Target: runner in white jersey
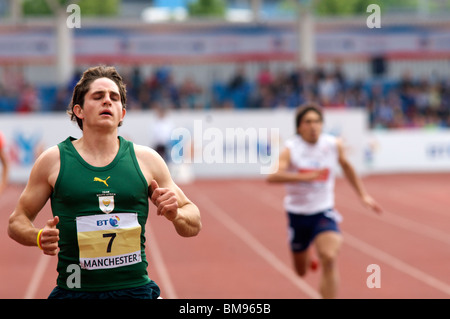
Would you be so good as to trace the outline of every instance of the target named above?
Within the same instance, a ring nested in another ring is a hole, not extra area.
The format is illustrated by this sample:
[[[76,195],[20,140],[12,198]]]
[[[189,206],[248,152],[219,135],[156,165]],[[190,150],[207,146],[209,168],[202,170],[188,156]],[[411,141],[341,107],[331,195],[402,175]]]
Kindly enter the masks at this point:
[[[277,171],[267,177],[268,182],[286,183],[286,189],[287,193],[284,200],[284,207],[288,214],[290,243],[295,269],[300,276],[304,276],[309,268],[315,268],[316,264],[312,257],[310,246],[314,244],[320,261],[321,269],[320,292],[323,298],[335,298],[337,294],[339,277],[336,260],[342,241],[342,237],[338,225],[341,220],[341,216],[334,208],[334,189],[336,172],[339,166],[365,206],[381,214],[382,209],[370,195],[366,192],[360,179],[351,164],[345,156],[341,139],[322,133],[323,117],[321,107],[311,102],[300,107],[296,114],[296,135],[286,141],[285,148],[280,154]]]
[[[287,194],[285,198],[284,206],[287,211],[296,214],[310,215],[334,207],[334,177],[338,162],[337,138],[330,135],[322,134],[314,145],[305,141],[300,135],[296,135],[287,140],[285,144],[290,153],[291,163],[289,171],[303,173],[313,173],[319,170],[323,170],[321,176],[313,181],[309,181],[286,185]]]

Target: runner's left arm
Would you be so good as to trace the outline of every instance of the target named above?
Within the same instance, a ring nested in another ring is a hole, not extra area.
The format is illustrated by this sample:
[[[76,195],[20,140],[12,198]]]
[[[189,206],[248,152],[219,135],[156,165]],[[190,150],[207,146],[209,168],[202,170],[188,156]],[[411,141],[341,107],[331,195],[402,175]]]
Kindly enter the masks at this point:
[[[365,189],[363,184],[361,180],[357,174],[354,168],[346,156],[342,142],[339,138],[337,141],[338,153],[338,160],[341,167],[343,171],[345,176],[360,198],[364,206],[368,207],[378,213],[382,213],[382,209],[380,206],[368,193]]]
[[[149,184],[149,196],[152,202],[157,208],[157,214],[165,217],[172,222],[178,234],[184,237],[196,236],[200,231],[202,226],[199,208],[187,197],[178,185],[173,181],[167,165],[160,155],[155,151],[146,147],[135,145],[136,154],[142,171]]]

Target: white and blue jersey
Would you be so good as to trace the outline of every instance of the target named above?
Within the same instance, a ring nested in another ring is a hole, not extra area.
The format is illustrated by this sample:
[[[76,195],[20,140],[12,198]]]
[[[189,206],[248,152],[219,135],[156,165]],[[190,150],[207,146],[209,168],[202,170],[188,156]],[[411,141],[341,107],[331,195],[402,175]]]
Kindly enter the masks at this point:
[[[305,172],[322,169],[326,169],[327,173],[322,178],[307,182],[289,183],[286,184],[286,195],[284,199],[284,207],[286,211],[295,214],[310,215],[330,209],[334,207],[334,192],[335,178],[338,166],[338,157],[337,138],[331,135],[325,134],[321,134],[318,140],[315,144],[311,144],[304,141],[300,135],[293,136],[284,143],[290,152],[290,164],[289,171],[298,172]]]

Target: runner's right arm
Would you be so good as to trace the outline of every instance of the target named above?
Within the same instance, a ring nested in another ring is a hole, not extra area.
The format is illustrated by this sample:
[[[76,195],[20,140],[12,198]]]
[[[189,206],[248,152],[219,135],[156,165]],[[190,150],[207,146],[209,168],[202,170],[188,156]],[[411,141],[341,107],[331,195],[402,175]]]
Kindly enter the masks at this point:
[[[305,182],[309,182],[314,180],[320,177],[320,176],[326,172],[323,170],[318,170],[306,172],[294,172],[288,170],[291,162],[290,157],[290,152],[288,148],[286,148],[280,153],[279,157],[277,170],[273,173],[268,175],[266,180],[271,183],[286,183]]]
[[[8,228],[8,235],[20,244],[28,246],[37,246],[37,238],[40,228],[36,228],[33,224],[33,222],[50,197],[59,171],[59,151],[56,147],[52,147],[43,153],[37,160],[31,171],[27,185],[21,195],[14,211],[10,216]],[[55,219],[51,219],[47,223],[41,235],[41,242],[44,253],[52,255],[56,254],[58,236],[59,232],[55,227]]]

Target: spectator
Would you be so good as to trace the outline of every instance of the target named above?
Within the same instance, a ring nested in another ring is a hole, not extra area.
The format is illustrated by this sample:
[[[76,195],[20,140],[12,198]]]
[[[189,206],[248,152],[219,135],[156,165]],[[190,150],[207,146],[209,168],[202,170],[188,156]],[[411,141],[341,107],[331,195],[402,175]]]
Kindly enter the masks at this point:
[[[292,69],[281,69],[275,74],[270,70],[268,62],[263,64],[253,79],[247,76],[244,63],[237,65],[235,72],[228,81],[218,78],[215,72],[211,86],[205,88],[197,84],[195,77],[187,77],[180,82],[168,67],[157,67],[150,76],[144,77],[140,67],[134,67],[126,80],[129,97],[130,110],[137,109],[151,109],[158,104],[163,104],[170,109],[191,109],[224,108],[240,109],[257,108],[295,107],[307,101],[316,102],[327,107],[363,107],[369,112],[371,127],[393,128],[408,127],[449,127],[450,107],[450,92],[449,79],[440,80],[434,75],[416,82],[410,70],[406,70],[398,80],[382,79],[360,78],[350,81],[344,72],[339,60],[333,69],[327,72],[320,66],[314,69],[306,69],[299,67]],[[47,96],[47,92],[30,84],[26,86],[22,69],[13,67],[4,67],[0,84],[0,111],[32,112],[43,111],[39,97],[45,92],[44,101],[50,100],[52,104],[47,108],[55,111],[63,111],[68,102],[65,90],[54,90],[54,96]]]
[[[19,101],[19,103],[16,110],[20,113],[25,113],[37,111],[40,109],[40,102],[38,98],[38,94],[36,90],[32,85],[28,84],[26,84],[21,94]]]
[[[195,109],[200,108],[203,106],[201,102],[201,95],[203,92],[199,85],[197,84],[192,76],[189,76],[184,79],[179,89],[180,101],[180,107],[186,109]]]
[[[334,75],[335,74],[328,72],[323,79],[319,80],[318,85],[318,91],[321,102],[322,105],[326,107],[331,105],[335,99],[336,96],[338,92],[339,88],[338,82]]]

